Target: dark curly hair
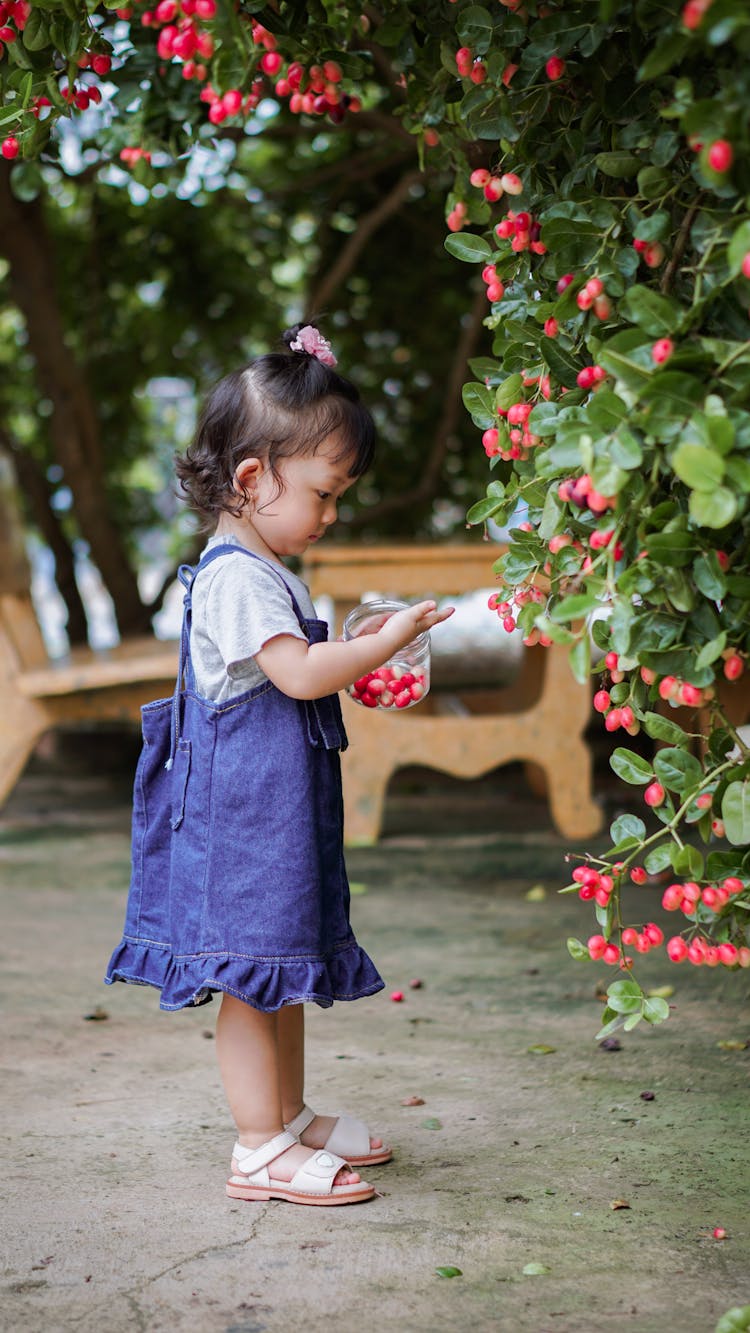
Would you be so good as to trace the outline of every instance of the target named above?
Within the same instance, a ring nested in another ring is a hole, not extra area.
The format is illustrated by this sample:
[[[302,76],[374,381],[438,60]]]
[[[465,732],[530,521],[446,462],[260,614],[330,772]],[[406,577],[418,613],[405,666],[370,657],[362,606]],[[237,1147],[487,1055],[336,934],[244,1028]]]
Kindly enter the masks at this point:
[[[236,468],[246,457],[257,457],[268,465],[280,491],[284,488],[277,464],[285,458],[314,454],[326,438],[335,434],[340,445],[333,461],[349,460],[348,476],[358,478],[371,466],[375,448],[375,425],[354,384],[309,353],[288,350],[302,326],[298,325],[282,334],[287,350],[260,356],[242,369],[228,374],[213,387],[202,409],[194,439],[184,455],[177,455],[175,465],[180,486],[208,527],[223,510],[237,515],[242,509],[245,499],[238,495],[233,482]]]

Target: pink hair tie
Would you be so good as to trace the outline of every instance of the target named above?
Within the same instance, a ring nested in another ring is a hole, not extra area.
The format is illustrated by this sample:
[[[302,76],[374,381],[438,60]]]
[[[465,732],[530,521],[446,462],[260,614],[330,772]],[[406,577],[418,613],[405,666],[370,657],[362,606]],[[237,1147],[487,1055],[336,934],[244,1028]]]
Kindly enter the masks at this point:
[[[297,352],[303,352],[313,356],[326,366],[332,367],[337,364],[337,360],[332,352],[330,342],[313,326],[307,325],[300,328],[295,339],[289,344],[290,350]]]

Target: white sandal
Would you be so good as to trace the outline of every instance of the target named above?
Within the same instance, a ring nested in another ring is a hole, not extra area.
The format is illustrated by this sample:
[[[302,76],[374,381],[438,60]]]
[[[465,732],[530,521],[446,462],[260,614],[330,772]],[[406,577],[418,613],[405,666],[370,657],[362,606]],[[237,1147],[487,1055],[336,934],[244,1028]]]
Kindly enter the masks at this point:
[[[371,1149],[369,1130],[363,1122],[348,1115],[340,1115],[324,1146],[324,1150],[342,1156],[350,1166],[355,1167],[381,1164],[390,1161],[393,1155],[391,1148],[384,1144],[378,1149]],[[285,1128],[300,1138],[305,1129],[309,1126],[315,1117],[315,1113],[306,1104],[300,1113]]]
[[[232,1198],[263,1201],[275,1199],[310,1205],[332,1205],[352,1203],[372,1199],[375,1194],[374,1188],[362,1180],[357,1184],[333,1185],[338,1172],[349,1165],[344,1159],[324,1150],[317,1151],[299,1168],[290,1182],[276,1180],[269,1175],[268,1165],[299,1141],[294,1133],[285,1131],[255,1149],[236,1143],[233,1151],[231,1175],[226,1186],[226,1194]]]

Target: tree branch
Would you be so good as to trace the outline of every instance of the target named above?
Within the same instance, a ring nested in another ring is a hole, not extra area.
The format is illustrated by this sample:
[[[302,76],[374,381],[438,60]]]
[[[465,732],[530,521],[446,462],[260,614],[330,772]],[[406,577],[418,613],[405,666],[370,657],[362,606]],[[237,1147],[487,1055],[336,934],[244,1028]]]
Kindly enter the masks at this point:
[[[325,308],[335,291],[349,275],[370,238],[391,216],[398,212],[407,199],[412,186],[422,178],[422,173],[416,170],[405,174],[387,195],[368,213],[362,215],[354,232],[350,234],[338,257],[307,302],[308,317]]]
[[[670,289],[675,275],[684,255],[693,221],[702,204],[704,193],[700,192],[685,214],[679,229],[671,257],[662,275],[659,286],[661,293],[666,295]]]
[[[486,291],[483,287],[477,289],[468,317],[461,330],[449,373],[440,416],[433,438],[433,443],[419,482],[412,490],[391,495],[372,506],[355,514],[347,525],[349,530],[362,528],[404,508],[421,505],[432,499],[437,492],[448,447],[448,441],[456,428],[461,401],[461,390],[464,382],[466,362],[474,353],[487,309]]]

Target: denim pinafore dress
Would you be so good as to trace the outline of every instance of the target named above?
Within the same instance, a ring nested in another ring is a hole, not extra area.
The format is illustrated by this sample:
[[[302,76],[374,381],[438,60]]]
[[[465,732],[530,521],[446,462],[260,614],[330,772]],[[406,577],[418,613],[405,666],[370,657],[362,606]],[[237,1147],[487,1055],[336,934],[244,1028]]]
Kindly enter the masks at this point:
[[[160,1008],[170,1010],[210,1002],[213,992],[226,992],[261,1010],[274,1011],[287,1004],[313,1001],[323,1006],[376,993],[384,983],[366,953],[357,945],[349,921],[349,889],[343,855],[343,810],[339,752],[347,743],[337,694],[310,701],[293,700],[267,681],[219,705],[198,695],[190,657],[191,591],[195,576],[219,555],[239,551],[267,566],[283,582],[300,625],[310,644],[327,639],[326,622],[305,619],[280,567],[235,544],[211,547],[195,568],[183,565],[179,575],[186,589],[178,676],[173,697],[149,703],[142,708],[143,745],[135,776],[132,840],[132,872],[123,939],[111,957],[105,980],[155,986],[161,991]]]

